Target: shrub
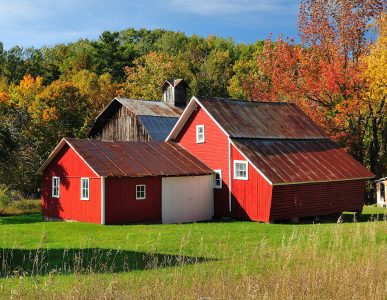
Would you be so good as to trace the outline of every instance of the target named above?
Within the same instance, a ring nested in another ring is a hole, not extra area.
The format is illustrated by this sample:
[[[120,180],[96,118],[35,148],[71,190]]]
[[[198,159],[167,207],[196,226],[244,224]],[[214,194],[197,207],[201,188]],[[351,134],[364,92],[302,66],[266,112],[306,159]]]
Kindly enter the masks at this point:
[[[7,186],[3,184],[0,184],[0,205],[2,206],[6,206],[10,204],[12,200],[11,194]]]

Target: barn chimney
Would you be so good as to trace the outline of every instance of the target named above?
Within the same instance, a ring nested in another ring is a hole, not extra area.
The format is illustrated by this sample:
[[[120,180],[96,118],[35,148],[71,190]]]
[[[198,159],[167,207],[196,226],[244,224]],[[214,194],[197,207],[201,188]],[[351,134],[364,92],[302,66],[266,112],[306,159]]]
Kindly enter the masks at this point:
[[[172,106],[183,108],[186,106],[187,94],[187,83],[182,79],[176,79],[174,80],[166,80],[163,85],[162,87],[163,93],[163,102],[164,102]]]

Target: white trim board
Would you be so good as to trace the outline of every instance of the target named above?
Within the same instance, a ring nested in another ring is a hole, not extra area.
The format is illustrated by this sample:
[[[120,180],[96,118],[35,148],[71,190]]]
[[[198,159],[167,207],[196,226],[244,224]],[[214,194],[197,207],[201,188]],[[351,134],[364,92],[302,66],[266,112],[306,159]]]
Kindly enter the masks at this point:
[[[247,157],[234,143],[230,138],[231,145],[232,144],[237,151],[247,160],[249,164],[253,166],[253,168],[267,181],[270,185],[274,185],[273,184],[268,178],[268,177],[265,176],[263,172],[258,169]]]
[[[97,177],[101,177],[100,176],[86,161],[75,149],[71,144],[70,142],[65,139],[67,138],[62,138],[62,139],[58,145],[57,145],[43,164],[36,173],[37,174],[42,175],[44,171],[47,167],[53,160],[60,151],[61,151],[65,144],[67,144],[88,167],[94,172]]]
[[[195,108],[196,108],[198,104],[203,110],[210,118],[221,130],[228,137],[230,136],[229,135],[224,128],[220,126],[220,125],[214,118],[206,109],[195,96],[193,96],[190,101],[183,113],[180,117],[168,136],[167,137],[165,141],[170,141],[176,139],[179,134],[188,120]]]

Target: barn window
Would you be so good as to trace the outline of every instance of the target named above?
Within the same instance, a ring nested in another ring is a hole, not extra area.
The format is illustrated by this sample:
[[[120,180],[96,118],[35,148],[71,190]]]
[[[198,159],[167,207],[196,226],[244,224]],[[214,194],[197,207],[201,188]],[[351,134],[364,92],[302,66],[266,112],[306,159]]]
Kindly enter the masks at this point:
[[[222,171],[220,170],[214,170],[214,188],[220,188],[218,189],[222,188]]]
[[[146,199],[146,185],[136,185],[136,200],[142,200]]]
[[[234,163],[234,179],[247,180],[248,180],[248,165],[247,161],[243,161],[235,160]]]
[[[61,178],[53,176],[55,177],[52,177],[52,197],[57,198],[59,198],[60,192],[60,179]]]
[[[89,200],[89,178],[81,178],[81,200]]]
[[[197,125],[196,128],[196,143],[204,143],[205,141],[204,125]]]

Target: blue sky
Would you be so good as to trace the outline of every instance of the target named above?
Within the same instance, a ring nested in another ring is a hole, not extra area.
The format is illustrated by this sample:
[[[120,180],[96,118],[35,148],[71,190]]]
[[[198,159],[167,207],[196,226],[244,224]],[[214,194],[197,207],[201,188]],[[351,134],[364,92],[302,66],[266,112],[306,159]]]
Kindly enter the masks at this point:
[[[166,0],[159,1],[153,0],[122,1],[114,0],[107,1],[97,0],[61,0],[57,1],[43,0],[0,0],[0,39],[6,49],[16,45],[27,47],[32,46],[37,47],[75,41],[81,38],[95,39],[105,30],[116,31],[130,27],[151,29],[160,28],[182,31],[189,35],[196,34],[204,36],[214,34],[225,37],[231,37],[238,42],[253,42],[258,39],[265,39],[271,32],[275,38],[280,32],[286,36],[297,37],[297,17],[299,1],[285,0]]]

